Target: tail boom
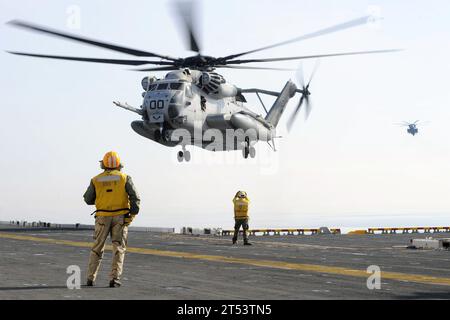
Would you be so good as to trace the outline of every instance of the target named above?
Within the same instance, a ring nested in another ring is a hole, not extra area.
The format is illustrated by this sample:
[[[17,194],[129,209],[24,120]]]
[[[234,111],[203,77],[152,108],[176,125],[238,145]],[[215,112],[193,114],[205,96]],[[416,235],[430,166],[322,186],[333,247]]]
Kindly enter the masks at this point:
[[[290,99],[295,95],[297,88],[295,84],[290,79],[286,84],[283,89],[278,96],[272,107],[265,118],[265,120],[271,124],[275,127],[277,126],[280,119]]]

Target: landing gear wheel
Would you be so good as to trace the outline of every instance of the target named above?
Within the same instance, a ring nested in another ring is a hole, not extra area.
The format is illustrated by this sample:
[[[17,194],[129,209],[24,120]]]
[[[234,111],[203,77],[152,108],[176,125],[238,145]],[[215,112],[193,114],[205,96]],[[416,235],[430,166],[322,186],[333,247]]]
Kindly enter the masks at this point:
[[[177,158],[179,162],[182,162],[184,158],[184,155],[183,151],[179,151],[177,154]]]
[[[177,153],[177,158],[179,162],[182,162],[184,159],[187,163],[188,162],[191,160],[191,156],[190,152],[185,149],[185,146],[183,146],[183,149]]]
[[[189,151],[185,151],[184,154],[184,158],[186,162],[189,162],[191,159],[191,155]]]
[[[248,158],[249,152],[249,147],[245,146],[242,150],[243,154],[243,156],[246,160]]]
[[[246,160],[248,158],[250,151],[250,142],[248,136],[247,138],[246,136],[245,141],[244,147],[242,151],[243,151],[243,156]]]
[[[255,158],[256,154],[256,151],[254,147],[250,147],[249,149],[249,153],[251,158]]]

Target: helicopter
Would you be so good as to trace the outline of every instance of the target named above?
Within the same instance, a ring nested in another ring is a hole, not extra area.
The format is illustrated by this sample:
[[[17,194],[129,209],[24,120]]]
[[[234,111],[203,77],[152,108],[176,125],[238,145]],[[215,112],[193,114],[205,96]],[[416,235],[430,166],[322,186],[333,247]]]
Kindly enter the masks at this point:
[[[254,145],[259,141],[266,142],[275,152],[276,129],[288,103],[296,94],[300,94],[300,98],[287,123],[290,130],[301,108],[305,104],[305,119],[310,114],[311,106],[309,88],[317,67],[317,62],[308,82],[304,82],[303,71],[299,69],[298,76],[299,87],[291,80],[287,81],[281,91],[273,91],[256,88],[240,88],[229,82],[215,70],[223,68],[234,69],[284,71],[291,69],[244,65],[248,63],[258,63],[325,58],[330,57],[385,53],[399,51],[395,49],[347,52],[272,58],[240,59],[240,57],[265,50],[329,34],[367,24],[373,17],[365,16],[341,23],[291,39],[259,48],[219,57],[214,57],[202,54],[195,30],[192,3],[177,3],[176,8],[187,37],[188,49],[197,54],[181,58],[135,49],[64,32],[21,20],[12,20],[7,24],[26,30],[130,55],[141,59],[106,59],[52,55],[7,51],[15,55],[41,58],[132,66],[140,68],[132,70],[143,72],[169,71],[164,77],[160,78],[150,74],[141,80],[143,102],[140,107],[134,107],[114,100],[114,105],[135,113],[142,118],[131,123],[132,129],[138,134],[155,142],[168,147],[182,147],[177,154],[178,161],[190,161],[191,156],[186,147],[191,145],[212,151],[222,151],[241,150],[244,158],[254,158],[256,153]],[[256,94],[266,114],[263,116],[250,109],[244,94]],[[268,111],[259,94],[274,96],[276,100]],[[141,60],[144,58],[154,58],[151,60]]]
[[[416,122],[410,123],[405,121],[401,123],[396,124],[398,125],[408,127],[407,129],[407,133],[413,135],[411,136],[415,136],[419,132],[418,130],[419,120],[414,121]],[[424,125],[425,124],[429,122],[421,122],[420,125]]]

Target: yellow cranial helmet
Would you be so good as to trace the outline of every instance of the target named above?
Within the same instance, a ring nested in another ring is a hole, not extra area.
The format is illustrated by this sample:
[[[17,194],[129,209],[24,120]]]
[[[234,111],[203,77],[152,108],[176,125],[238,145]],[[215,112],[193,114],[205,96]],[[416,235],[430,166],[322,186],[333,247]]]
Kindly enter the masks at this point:
[[[247,193],[244,191],[238,191],[236,195],[237,197],[241,198],[245,198],[247,197]]]
[[[112,169],[119,168],[121,163],[120,164],[120,159],[119,155],[115,152],[114,151],[110,151],[105,154],[102,161],[104,167],[107,168]]]

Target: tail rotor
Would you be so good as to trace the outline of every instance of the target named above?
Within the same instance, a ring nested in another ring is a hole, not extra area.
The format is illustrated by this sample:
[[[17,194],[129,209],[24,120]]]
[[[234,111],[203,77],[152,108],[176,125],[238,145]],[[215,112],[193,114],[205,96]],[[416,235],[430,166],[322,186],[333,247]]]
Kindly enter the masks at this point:
[[[320,64],[320,60],[316,60],[313,70],[310,76],[309,80],[305,85],[304,76],[303,66],[301,63],[297,71],[297,80],[301,88],[302,89],[296,89],[296,92],[301,94],[300,99],[294,111],[288,121],[287,124],[288,131],[291,131],[293,125],[304,102],[305,106],[305,120],[307,120],[311,112],[312,108],[312,104],[310,98],[311,93],[309,90],[310,85]]]

